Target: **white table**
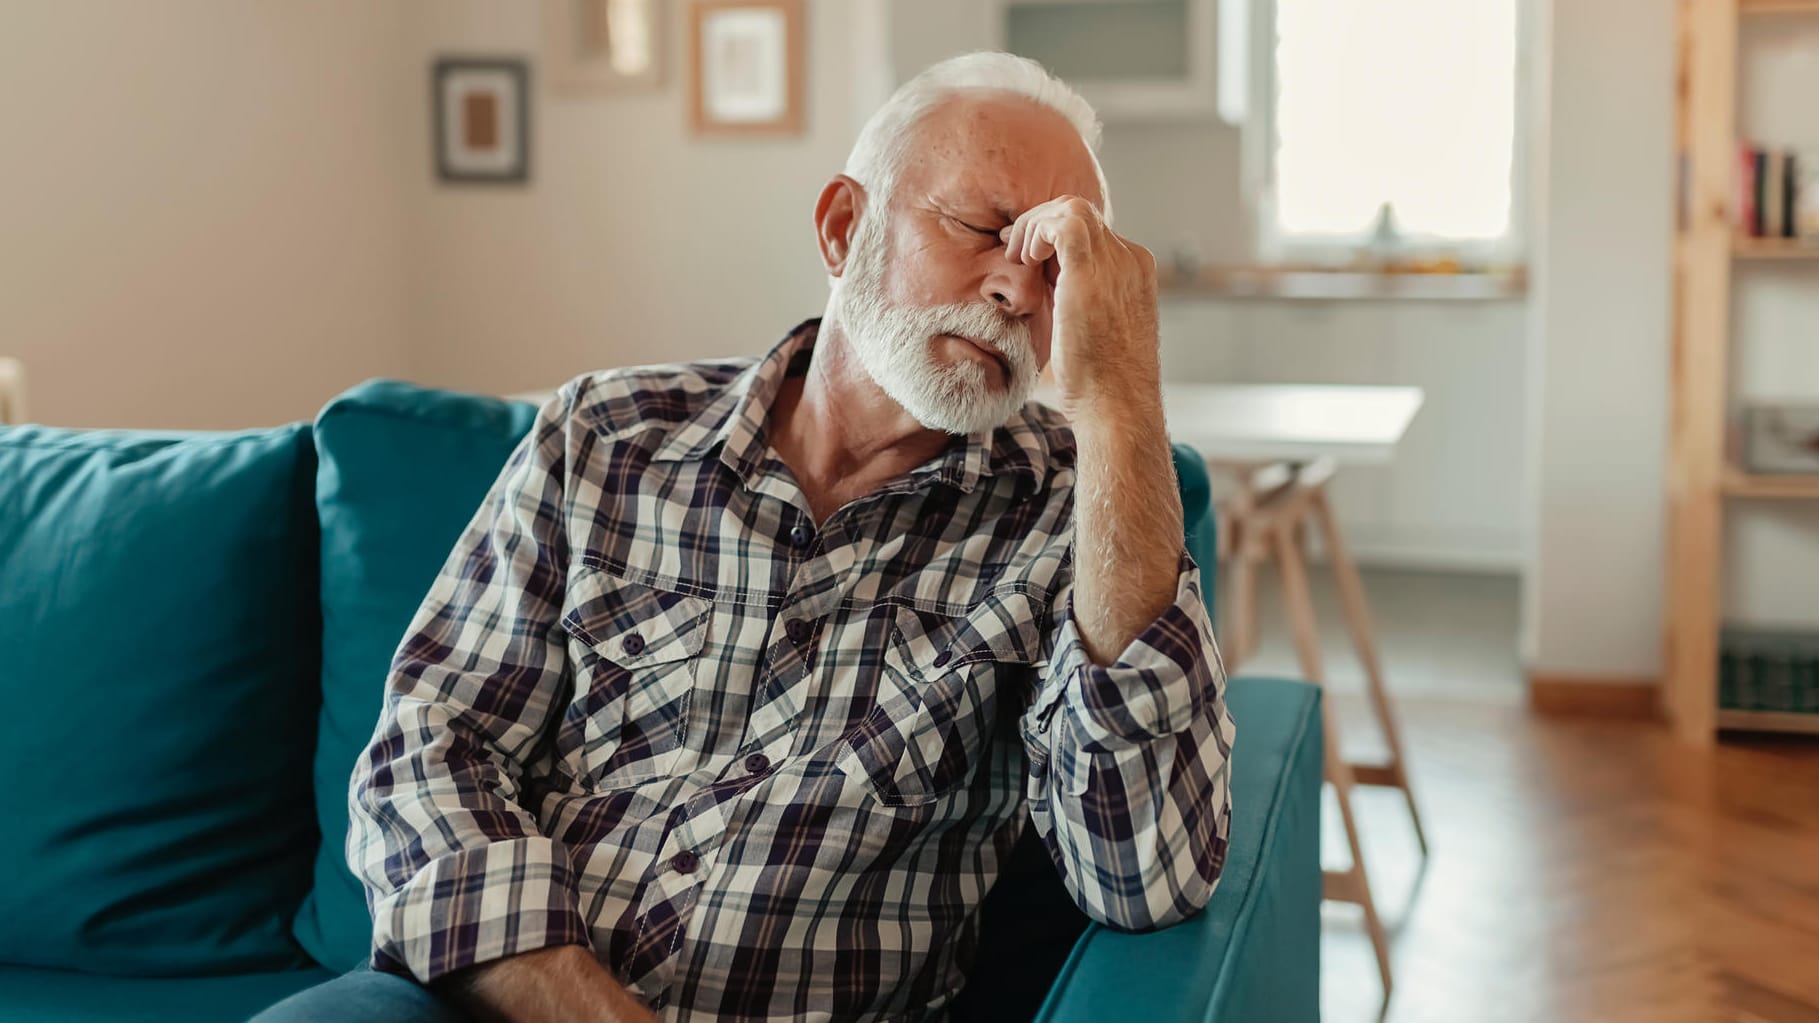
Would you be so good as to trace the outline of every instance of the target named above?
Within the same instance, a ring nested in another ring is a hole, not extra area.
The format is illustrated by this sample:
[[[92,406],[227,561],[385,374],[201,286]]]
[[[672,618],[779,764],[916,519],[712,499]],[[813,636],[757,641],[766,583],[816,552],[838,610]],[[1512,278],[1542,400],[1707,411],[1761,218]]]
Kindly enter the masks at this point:
[[[1325,456],[1342,465],[1386,464],[1425,398],[1419,387],[1346,385],[1283,385],[1164,383],[1164,400],[1171,439],[1193,446],[1207,460],[1221,462],[1310,462]]]

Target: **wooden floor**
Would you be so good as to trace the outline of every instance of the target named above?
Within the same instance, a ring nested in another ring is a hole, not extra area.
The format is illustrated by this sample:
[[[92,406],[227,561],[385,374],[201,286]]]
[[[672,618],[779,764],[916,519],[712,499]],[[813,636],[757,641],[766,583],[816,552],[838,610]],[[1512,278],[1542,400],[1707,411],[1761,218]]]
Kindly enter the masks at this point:
[[[1819,744],[1811,740],[1754,740],[1723,745],[1708,756],[1676,746],[1664,727],[1642,722],[1542,719],[1519,707],[1428,698],[1403,703],[1401,716],[1435,853],[1423,877],[1400,801],[1388,792],[1366,792],[1361,810],[1366,856],[1392,936],[1397,988],[1386,1019],[1400,1023],[1572,1021],[1819,1023]],[[1376,1020],[1379,994],[1373,959],[1355,908],[1334,905],[1325,914],[1323,1001],[1327,1023]],[[1337,704],[1350,721],[1365,721],[1363,700],[1341,695]],[[1347,746],[1369,750],[1368,735]],[[1343,863],[1343,845],[1327,856]]]
[[[1736,739],[1703,756],[1676,745],[1663,727],[1645,722],[1545,719],[1528,713],[1514,669],[1513,604],[1505,610],[1497,585],[1378,577],[1367,580],[1389,620],[1381,622],[1387,651],[1432,618],[1421,606],[1439,599],[1455,614],[1476,599],[1479,620],[1453,621],[1452,630],[1483,629],[1510,615],[1508,646],[1490,645],[1475,668],[1451,654],[1445,672],[1424,661],[1416,642],[1385,658],[1393,691],[1399,669],[1412,690],[1397,696],[1412,768],[1435,853],[1422,875],[1405,811],[1394,792],[1362,790],[1360,805],[1366,858],[1392,938],[1397,990],[1384,1019],[1394,1023],[1525,1023],[1547,1021],[1634,1023],[1819,1023],[1819,740]],[[1370,947],[1356,908],[1329,903],[1324,920],[1322,1001],[1326,1023],[1377,1021],[1380,993]],[[1344,724],[1346,750],[1359,759],[1376,753],[1362,695],[1342,676],[1335,636],[1333,700]],[[1344,863],[1344,842],[1330,806],[1326,837],[1328,864]],[[1449,694],[1442,675],[1469,670]],[[1399,604],[1417,619],[1399,628]],[[1259,662],[1273,657],[1268,636]]]

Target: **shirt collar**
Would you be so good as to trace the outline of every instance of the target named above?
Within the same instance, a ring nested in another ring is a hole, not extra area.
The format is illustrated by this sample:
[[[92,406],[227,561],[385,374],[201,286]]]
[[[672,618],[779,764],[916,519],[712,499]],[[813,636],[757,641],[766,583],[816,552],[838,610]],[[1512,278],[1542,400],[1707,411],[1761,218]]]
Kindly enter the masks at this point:
[[[653,461],[702,460],[719,448],[719,459],[748,483],[768,452],[768,415],[785,379],[807,372],[821,320],[813,317],[794,328],[772,350],[738,375],[690,419],[678,426],[652,454]],[[970,494],[982,478],[1011,475],[1020,477],[1018,483],[1039,484],[1052,451],[1046,429],[1028,404],[1002,426],[952,438],[942,452],[900,481],[905,489],[917,489],[928,483],[942,483]]]

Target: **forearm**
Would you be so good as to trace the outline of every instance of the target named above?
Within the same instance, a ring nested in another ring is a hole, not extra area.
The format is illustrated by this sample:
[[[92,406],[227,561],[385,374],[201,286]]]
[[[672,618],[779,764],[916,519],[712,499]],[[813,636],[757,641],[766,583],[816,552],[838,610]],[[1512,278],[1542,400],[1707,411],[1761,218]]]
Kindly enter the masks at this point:
[[[1078,449],[1075,518],[1074,609],[1083,642],[1094,663],[1108,665],[1175,600],[1183,531],[1183,513],[1162,411],[1159,383],[1139,379],[1130,386],[1106,392],[1116,397],[1116,407],[1078,409],[1073,423]]]
[[[453,974],[435,985],[437,992],[457,1004],[480,1023],[567,1023],[571,1021],[592,1021],[596,1023],[654,1023],[656,1017],[612,976],[584,946],[566,945],[507,958]]]
[[[1042,266],[1054,284],[1052,362],[1061,403],[1073,425],[1076,447],[1072,584],[1057,598],[1056,631],[1047,679],[1021,721],[1031,765],[1030,811],[1079,905],[1098,920],[1128,928],[1163,926],[1205,905],[1222,866],[1230,818],[1227,778],[1232,726],[1224,707],[1222,674],[1195,568],[1184,553],[1182,509],[1162,410],[1155,259],[1146,249],[1111,232],[1097,204],[1070,194],[1023,212],[1004,236],[1009,259]]]

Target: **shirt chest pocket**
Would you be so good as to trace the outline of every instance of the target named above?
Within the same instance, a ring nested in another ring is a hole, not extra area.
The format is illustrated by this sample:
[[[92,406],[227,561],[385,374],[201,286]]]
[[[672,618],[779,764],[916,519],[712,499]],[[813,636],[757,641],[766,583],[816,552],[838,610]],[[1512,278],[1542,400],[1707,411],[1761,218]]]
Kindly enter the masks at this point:
[[[974,780],[1002,704],[1014,712],[1018,695],[1042,657],[1043,626],[1038,605],[1025,594],[992,595],[959,617],[896,607],[884,652],[877,702],[869,714],[846,735],[836,762],[840,769],[864,782],[881,804],[908,807],[927,805],[955,793]]]
[[[568,714],[572,752],[578,755],[583,776],[598,788],[614,788],[668,774],[688,738],[688,715],[701,655],[712,627],[713,605],[709,599],[630,581],[593,569],[570,581],[570,609],[560,622],[568,635],[574,687]]]

